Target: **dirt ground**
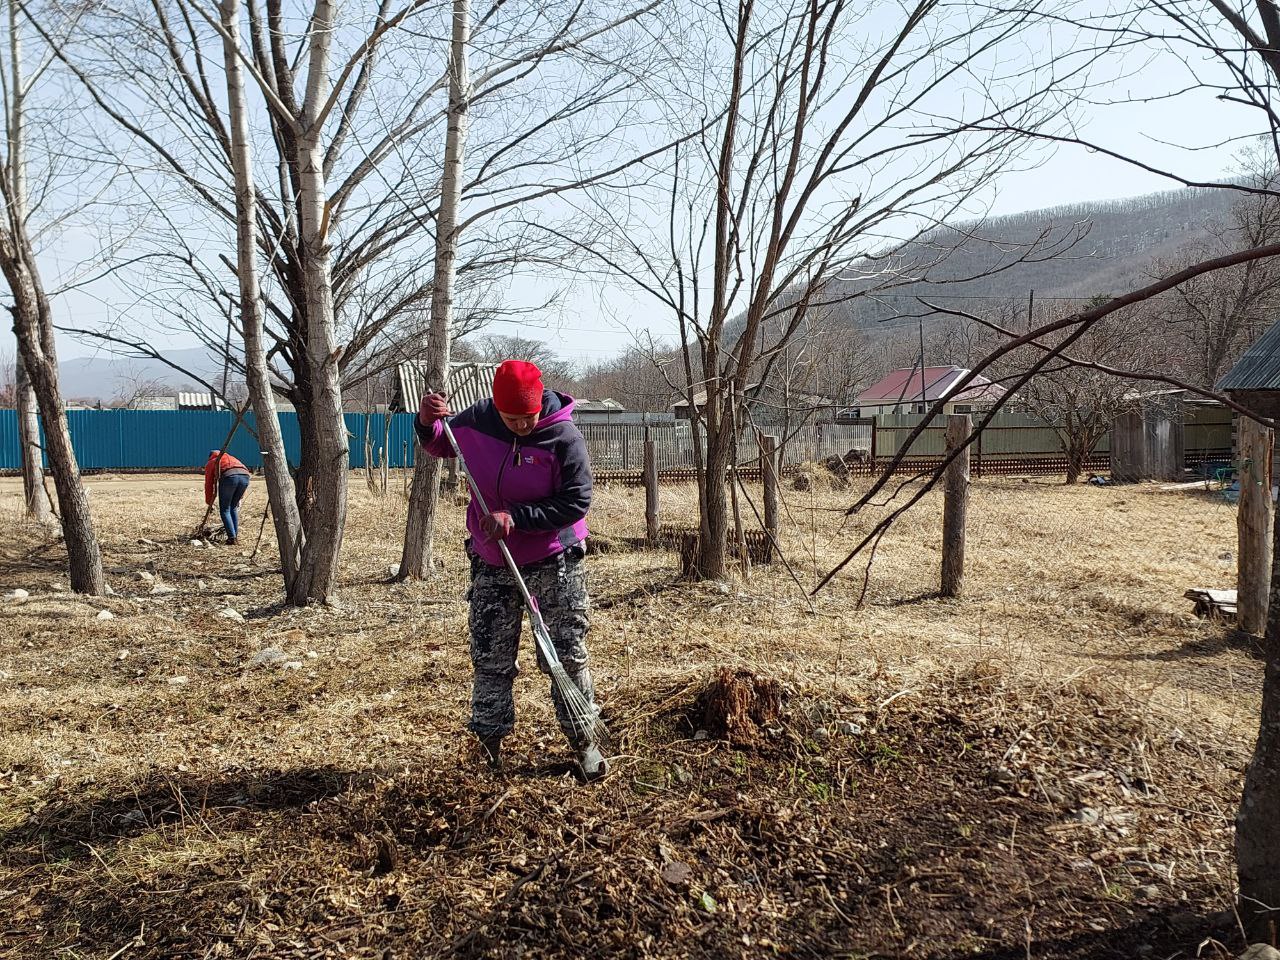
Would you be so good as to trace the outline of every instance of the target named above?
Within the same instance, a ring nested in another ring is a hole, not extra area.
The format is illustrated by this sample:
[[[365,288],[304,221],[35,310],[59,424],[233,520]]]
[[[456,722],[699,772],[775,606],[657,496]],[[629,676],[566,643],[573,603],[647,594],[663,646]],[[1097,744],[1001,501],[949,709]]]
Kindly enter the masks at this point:
[[[0,957],[371,957],[474,956],[1084,958],[1223,956],[1240,947],[1232,903],[1232,813],[1257,715],[1262,667],[1250,642],[1192,615],[1187,587],[1234,587],[1235,509],[1213,494],[999,479],[974,484],[964,600],[937,598],[941,498],[930,495],[881,542],[860,609],[866,566],[855,563],[810,603],[781,563],[711,585],[680,582],[674,553],[636,547],[643,530],[643,490],[599,489],[590,522],[604,551],[590,556],[593,673],[613,739],[613,775],[599,786],[577,785],[531,653],[517,682],[518,725],[505,775],[483,773],[464,729],[469,696],[462,507],[451,505],[438,541],[439,575],[424,584],[387,585],[405,519],[398,476],[384,499],[354,476],[340,599],[330,608],[281,611],[270,529],[253,557],[264,498],[260,480],[246,499],[241,546],[192,547],[188,539],[203,510],[200,477],[94,477],[88,481],[114,597],[84,600],[66,592],[61,547],[20,522],[17,480],[0,479],[0,594],[22,587],[30,597],[0,602]],[[843,517],[855,493],[819,480],[806,490],[785,489],[783,547],[796,579],[811,587],[885,509]],[[716,666],[781,680],[784,716],[748,743],[698,738],[690,708]],[[660,498],[664,522],[692,521],[694,488],[670,487]]]

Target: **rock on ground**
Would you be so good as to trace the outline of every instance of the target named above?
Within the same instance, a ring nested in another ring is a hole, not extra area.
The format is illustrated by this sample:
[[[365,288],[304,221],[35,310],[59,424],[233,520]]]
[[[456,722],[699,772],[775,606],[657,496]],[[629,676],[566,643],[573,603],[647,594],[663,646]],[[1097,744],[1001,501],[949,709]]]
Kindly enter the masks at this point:
[[[266,666],[273,666],[284,663],[288,659],[285,653],[278,647],[266,647],[256,653],[249,661],[247,665],[250,669]]]

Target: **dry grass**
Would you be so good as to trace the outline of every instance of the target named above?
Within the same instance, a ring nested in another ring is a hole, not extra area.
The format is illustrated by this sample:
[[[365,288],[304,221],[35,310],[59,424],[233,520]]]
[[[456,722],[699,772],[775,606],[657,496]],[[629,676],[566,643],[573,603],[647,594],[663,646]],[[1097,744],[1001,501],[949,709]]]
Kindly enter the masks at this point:
[[[980,482],[970,508],[968,596],[959,602],[936,599],[940,499],[929,497],[883,540],[861,610],[862,567],[852,567],[812,603],[776,568],[725,584],[680,584],[674,554],[620,549],[590,558],[595,679],[620,747],[614,776],[598,789],[578,788],[569,777],[541,675],[529,665],[518,681],[514,776],[498,781],[478,773],[463,729],[469,688],[460,508],[450,512],[440,543],[441,576],[424,585],[385,585],[399,552],[403,499],[374,497],[355,481],[340,602],[332,608],[280,612],[270,544],[249,563],[262,487],[249,495],[242,548],[193,549],[186,536],[202,512],[199,478],[98,478],[89,481],[116,597],[87,601],[53,589],[62,580],[59,549],[20,527],[15,481],[0,482],[1,583],[31,591],[30,601],[0,606],[0,916],[0,953],[31,957],[479,955],[549,955],[598,946],[623,955],[1010,955],[1092,957],[1145,945],[1193,952],[1229,888],[1229,806],[1257,709],[1261,667],[1247,644],[1191,616],[1185,588],[1234,584],[1235,511],[1217,500],[1144,488],[1065,488],[1045,482]],[[790,692],[784,732],[754,753],[693,741],[681,718],[713,665],[779,678]],[[813,584],[877,518],[839,513],[853,495],[818,484],[786,494],[784,549],[804,584]],[[643,491],[611,487],[598,492],[592,525],[619,545],[643,534]],[[662,491],[664,521],[693,521],[692,487]],[[279,647],[290,666],[247,667],[263,647]],[[863,732],[814,739],[838,720]],[[177,590],[158,596],[141,572]],[[218,616],[228,606],[247,618],[244,624]]]

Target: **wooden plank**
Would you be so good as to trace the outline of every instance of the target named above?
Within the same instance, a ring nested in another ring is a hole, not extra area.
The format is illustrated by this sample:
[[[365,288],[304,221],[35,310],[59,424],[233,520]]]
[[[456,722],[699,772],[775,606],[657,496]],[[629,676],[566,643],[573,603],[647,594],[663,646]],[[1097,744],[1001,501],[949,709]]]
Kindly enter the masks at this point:
[[[963,446],[968,439],[972,428],[971,417],[967,414],[954,414],[947,417],[946,444],[948,453],[964,447],[947,469],[943,521],[941,593],[944,597],[959,597],[963,591],[965,548],[965,532],[968,492],[970,481],[970,446]]]
[[[1242,417],[1239,426],[1240,459],[1239,464],[1240,496],[1237,517],[1238,547],[1238,583],[1239,628],[1243,631],[1258,637],[1265,633],[1272,565],[1272,532],[1274,509],[1271,496],[1273,431],[1250,418]]]
[[[770,544],[776,540],[778,532],[778,475],[779,471],[778,448],[778,437],[762,433],[760,438],[761,460],[761,468],[763,480],[763,517],[765,529],[771,538]],[[772,560],[772,551],[771,547],[766,550],[766,560]]]
[[[656,442],[648,435],[643,444],[643,454],[644,458],[643,479],[645,490],[646,539],[651,544],[657,541],[659,525],[658,498],[659,479]]]

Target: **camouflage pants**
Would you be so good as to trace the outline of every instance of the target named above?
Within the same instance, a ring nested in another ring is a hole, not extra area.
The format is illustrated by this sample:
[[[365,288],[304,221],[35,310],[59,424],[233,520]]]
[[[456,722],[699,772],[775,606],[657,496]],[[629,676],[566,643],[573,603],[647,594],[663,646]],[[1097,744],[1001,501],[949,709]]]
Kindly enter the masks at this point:
[[[515,719],[512,685],[518,672],[516,660],[524,613],[523,601],[515,581],[508,568],[492,566],[472,555],[469,600],[470,653],[474,669],[471,721],[468,727],[480,737],[505,736],[513,730]],[[574,546],[553,557],[520,568],[530,594],[534,598],[565,671],[594,709],[594,698],[585,639],[589,624],[584,552],[581,546]],[[552,696],[560,726],[571,743],[580,747],[564,703],[552,684]],[[536,662],[544,673],[549,672],[539,651]]]

